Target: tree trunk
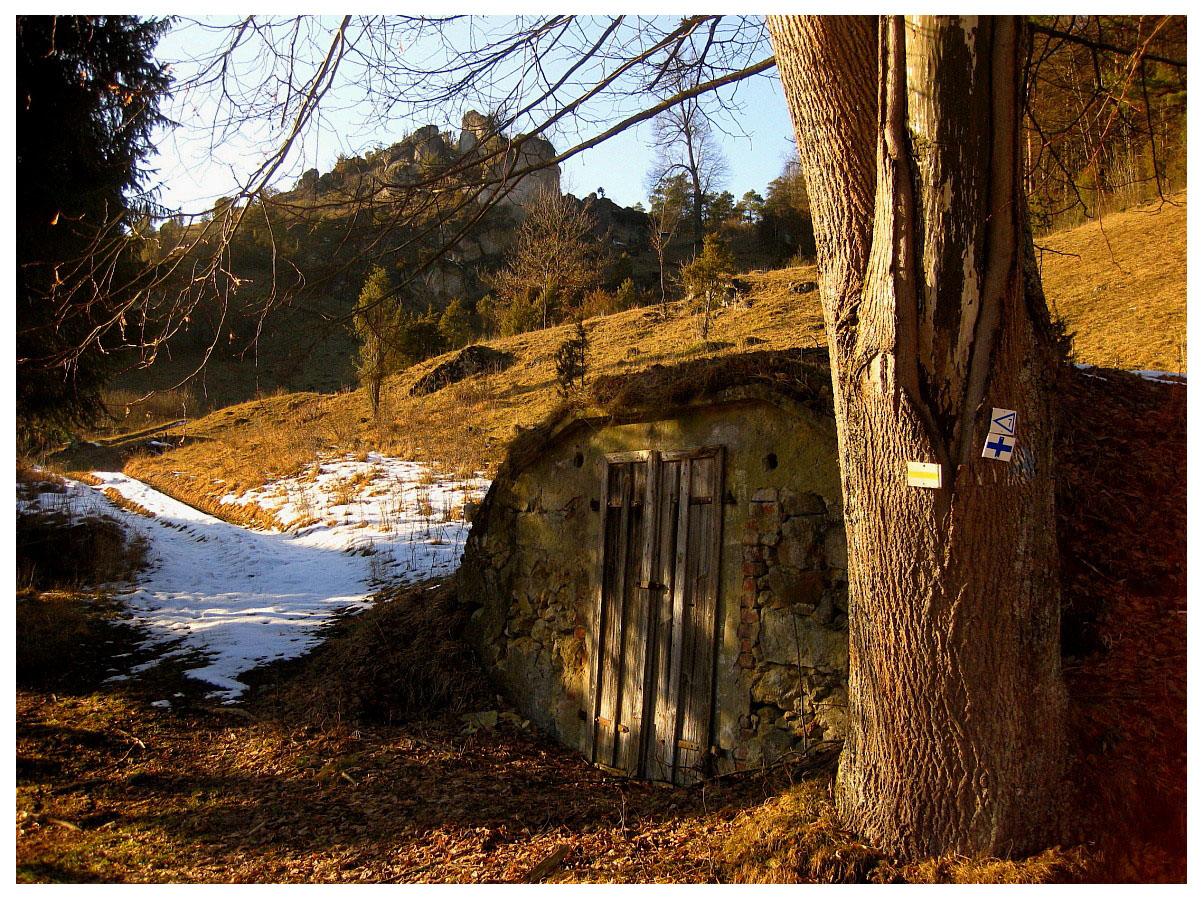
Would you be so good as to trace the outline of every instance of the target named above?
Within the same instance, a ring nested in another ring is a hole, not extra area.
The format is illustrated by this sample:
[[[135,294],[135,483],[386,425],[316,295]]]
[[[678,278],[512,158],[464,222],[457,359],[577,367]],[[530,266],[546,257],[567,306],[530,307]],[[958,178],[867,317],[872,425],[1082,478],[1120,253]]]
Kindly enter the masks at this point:
[[[1013,854],[1044,847],[1056,838],[1065,749],[1053,487],[1051,382],[1055,369],[1047,334],[1048,319],[1026,225],[1019,150],[1021,81],[1021,22],[1011,18],[769,17],[769,26],[810,192],[832,365],[849,557],[850,617],[850,726],[839,769],[837,800],[845,822],[877,846],[910,856],[945,852]],[[994,407],[1017,410],[1017,451],[1010,464],[981,457]],[[942,488],[909,487],[908,462],[941,464]]]

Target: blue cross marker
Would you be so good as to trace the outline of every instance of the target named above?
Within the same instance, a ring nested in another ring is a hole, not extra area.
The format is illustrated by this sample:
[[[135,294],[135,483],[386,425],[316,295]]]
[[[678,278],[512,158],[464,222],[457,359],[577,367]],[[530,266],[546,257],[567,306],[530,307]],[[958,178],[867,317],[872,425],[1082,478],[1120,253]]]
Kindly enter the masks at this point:
[[[989,434],[987,443],[985,444],[984,455],[995,459],[1008,461],[1015,447],[1015,440],[994,432]]]

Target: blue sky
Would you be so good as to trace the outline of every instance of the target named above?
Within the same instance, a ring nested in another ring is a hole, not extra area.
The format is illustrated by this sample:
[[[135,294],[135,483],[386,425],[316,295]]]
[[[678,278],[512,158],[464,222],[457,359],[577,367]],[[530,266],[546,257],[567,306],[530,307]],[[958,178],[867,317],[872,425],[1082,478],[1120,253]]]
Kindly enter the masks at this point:
[[[158,156],[152,161],[161,184],[160,200],[169,208],[195,214],[210,206],[215,199],[234,193],[237,180],[252,170],[272,143],[267,129],[246,124],[215,136],[212,122],[216,113],[211,98],[202,92],[173,97],[169,115],[181,125],[160,139]],[[738,197],[752,188],[764,194],[768,182],[778,176],[794,145],[792,129],[775,71],[739,82],[732,97],[740,108],[717,119],[723,151],[728,163],[728,177],[722,187]],[[357,88],[352,76],[347,84],[332,92],[323,105],[321,126],[306,134],[282,171],[278,186],[285,189],[307,168],[329,171],[339,154],[358,155],[375,146],[389,146],[425,122],[380,116]],[[650,123],[645,123],[567,161],[563,168],[564,189],[583,196],[603,186],[606,196],[626,206],[646,199],[646,175],[653,161]],[[189,60],[212,48],[221,34],[192,26],[177,29],[163,39],[156,52],[160,59],[171,62],[178,77],[189,73]],[[575,138],[574,134],[550,135],[557,149],[565,149]],[[446,109],[439,127],[457,121],[457,112]],[[253,65],[246,59],[247,71],[254,73]]]

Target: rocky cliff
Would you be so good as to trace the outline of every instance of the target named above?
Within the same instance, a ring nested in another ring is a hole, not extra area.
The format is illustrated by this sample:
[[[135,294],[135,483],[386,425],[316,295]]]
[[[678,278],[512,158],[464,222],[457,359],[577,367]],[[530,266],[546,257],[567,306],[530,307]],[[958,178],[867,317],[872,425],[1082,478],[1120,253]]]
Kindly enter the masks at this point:
[[[436,125],[426,125],[392,146],[367,153],[363,158],[340,159],[332,171],[322,174],[315,169],[307,170],[296,183],[294,193],[331,199],[330,194],[370,198],[375,201],[405,198],[415,189],[422,189],[441,172],[447,172],[446,180],[458,185],[485,183],[501,197],[497,204],[520,219],[526,206],[542,191],[560,193],[560,166],[550,163],[557,151],[547,139],[534,135],[504,136],[493,118],[471,110],[463,116],[459,134],[442,130]],[[523,176],[517,173],[533,167],[539,167]]]

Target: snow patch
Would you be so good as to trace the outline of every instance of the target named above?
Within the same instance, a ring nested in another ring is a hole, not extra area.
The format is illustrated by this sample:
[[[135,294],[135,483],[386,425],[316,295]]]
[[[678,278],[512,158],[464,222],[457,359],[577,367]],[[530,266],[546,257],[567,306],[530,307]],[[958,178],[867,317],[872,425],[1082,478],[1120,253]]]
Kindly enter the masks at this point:
[[[1129,370],[1133,374],[1153,382],[1187,385],[1187,374],[1155,370],[1143,370]],[[1102,380],[1109,380],[1094,371],[1097,367],[1091,364],[1081,363],[1074,363],[1085,375]]]
[[[152,634],[146,645],[162,648],[153,661],[134,667],[133,674],[174,656],[202,661],[185,673],[216,687],[212,695],[229,703],[247,688],[237,676],[263,663],[300,656],[320,642],[319,628],[337,614],[364,609],[371,594],[384,583],[408,583],[454,572],[469,528],[463,514],[464,502],[481,499],[489,483],[480,476],[464,481],[436,475],[420,464],[369,454],[366,460],[328,459],[308,475],[279,480],[240,496],[226,495],[225,503],[257,503],[293,527],[289,532],[250,530],[210,516],[119,472],[96,472],[96,488],[71,481],[62,492],[44,493],[17,505],[80,515],[107,514],[147,540],[149,563],[136,588],[122,598],[134,619]],[[117,506],[101,492],[108,487],[155,514],[150,520]]]
[[[1153,370],[1132,370],[1132,373],[1148,380],[1157,382],[1187,385],[1187,375],[1183,373],[1179,373]]]

